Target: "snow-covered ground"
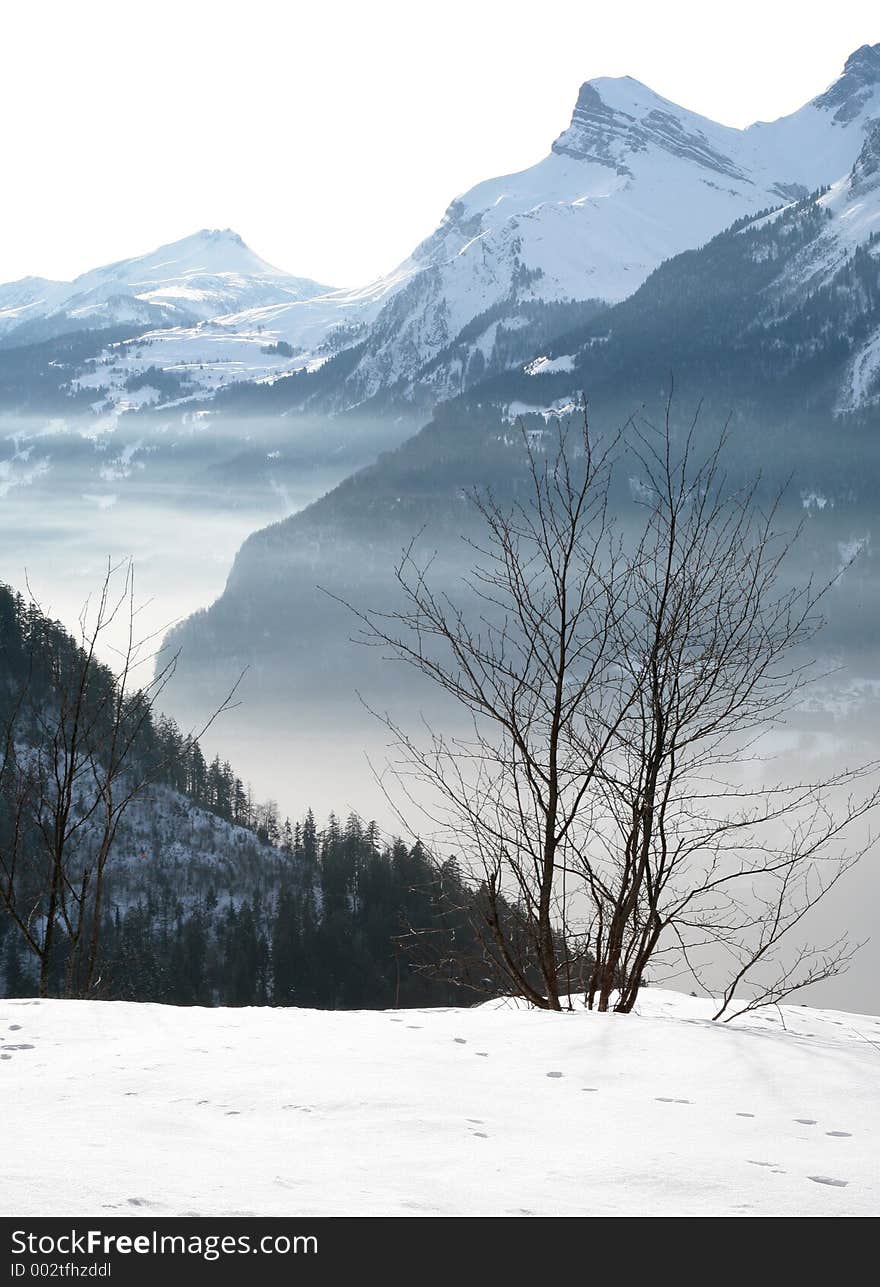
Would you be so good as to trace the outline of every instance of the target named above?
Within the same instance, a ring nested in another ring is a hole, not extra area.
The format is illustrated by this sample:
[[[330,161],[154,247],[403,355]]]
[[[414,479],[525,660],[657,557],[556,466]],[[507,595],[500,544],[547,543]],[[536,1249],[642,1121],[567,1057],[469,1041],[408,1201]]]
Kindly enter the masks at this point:
[[[123,1003],[0,1000],[0,1062],[4,1116],[0,1213],[5,1215],[362,1214],[877,1214],[880,1209],[880,1169],[878,1165],[880,1019],[788,1006],[722,1025],[709,1022],[710,1002],[652,988],[644,992],[638,1015],[546,1014],[495,1003],[478,1008],[346,1013],[275,1009],[203,1010]]]

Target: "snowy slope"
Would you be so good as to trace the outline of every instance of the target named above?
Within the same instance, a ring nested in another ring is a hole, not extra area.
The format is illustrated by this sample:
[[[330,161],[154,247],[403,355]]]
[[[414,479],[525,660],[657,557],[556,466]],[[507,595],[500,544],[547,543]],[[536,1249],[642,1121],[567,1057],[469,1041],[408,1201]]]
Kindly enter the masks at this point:
[[[817,200],[817,207],[825,212],[828,221],[819,238],[814,241],[787,267],[787,278],[791,289],[814,289],[829,282],[852,254],[863,247],[869,250],[872,238],[880,237],[880,117],[866,136],[854,165]],[[778,223],[790,207],[783,208],[747,226],[757,228]]]
[[[623,389],[628,399],[651,398],[660,373],[671,369],[709,392],[720,386],[766,403],[771,384],[778,389],[785,375],[794,379],[784,401],[793,415],[820,404],[829,418],[880,404],[880,117],[867,130],[855,163],[836,182],[752,219],[744,217],[702,247],[666,261],[636,293],[582,325],[554,338],[549,347],[522,365],[476,387],[472,400],[493,403],[511,420],[532,413],[548,418],[570,413],[581,390],[588,389],[593,398]]]
[[[258,838],[254,831],[228,821],[171,788],[157,784],[132,802],[122,820],[107,871],[107,907],[120,909],[137,902],[139,895],[146,901],[152,872],[157,867],[173,878],[177,898],[186,906],[203,897],[209,886],[220,896],[237,903],[249,895],[246,876],[257,867],[271,880],[286,864],[276,848]]]
[[[188,1009],[126,1003],[0,1001],[0,1080],[16,1113],[6,1116],[0,1206],[3,1215],[476,1214],[874,1215],[880,1209],[878,1072],[880,1019],[790,1006],[724,1025],[708,1022],[709,1002],[663,991],[645,990],[638,1015],[546,1014],[497,1004],[464,1010],[337,1012],[273,1009]]]
[[[0,337],[5,335],[33,318],[40,318],[56,308],[56,302],[63,297],[63,284],[39,277],[30,276],[25,278],[0,286]]]
[[[787,275],[787,289],[794,298],[829,284],[854,255],[861,253],[874,265],[873,280],[875,294],[880,294],[880,119],[866,139],[852,171],[833,185],[817,204],[827,214],[827,222],[820,237],[793,261]],[[854,411],[880,402],[880,325],[875,325],[868,336],[862,340],[846,371],[838,402],[838,412]]]

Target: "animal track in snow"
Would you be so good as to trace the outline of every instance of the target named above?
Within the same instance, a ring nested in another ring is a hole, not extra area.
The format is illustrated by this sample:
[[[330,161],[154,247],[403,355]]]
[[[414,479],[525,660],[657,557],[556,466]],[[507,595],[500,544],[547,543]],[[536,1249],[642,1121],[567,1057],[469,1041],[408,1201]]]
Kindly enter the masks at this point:
[[[740,1117],[747,1118],[754,1118],[755,1114],[748,1112],[737,1112],[736,1115]]]
[[[852,1138],[851,1133],[846,1131],[833,1130],[825,1132],[827,1136],[839,1138]]]
[[[550,1071],[545,1074],[549,1078],[562,1078],[564,1074],[560,1071]]]
[[[460,1044],[468,1044],[465,1038],[457,1037],[453,1039],[455,1043]]]
[[[475,1054],[480,1057],[488,1057],[488,1052],[486,1052],[476,1051]]]
[[[683,1098],[663,1097],[654,1097],[657,1102],[684,1104],[691,1104],[694,1102]]]
[[[813,1125],[817,1124],[815,1119],[798,1118],[793,1120],[799,1124],[808,1125]]]
[[[849,1182],[845,1180],[825,1176],[811,1175],[806,1178],[816,1183],[834,1187],[846,1187]]]

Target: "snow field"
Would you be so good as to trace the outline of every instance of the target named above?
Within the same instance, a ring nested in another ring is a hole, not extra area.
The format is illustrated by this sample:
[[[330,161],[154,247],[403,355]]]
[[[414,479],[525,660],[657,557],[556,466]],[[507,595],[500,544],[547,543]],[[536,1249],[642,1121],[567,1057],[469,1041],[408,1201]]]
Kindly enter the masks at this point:
[[[653,989],[644,993],[639,1015],[546,1014],[499,1003],[468,1009],[368,1012],[330,1012],[276,1009],[189,1009],[124,1003],[0,1001],[0,1066],[7,1113],[0,1212],[6,1215],[464,1214],[865,1215],[880,1211],[880,1172],[877,1157],[880,1020],[796,1007],[758,1013],[729,1026],[709,1023],[711,1002]]]

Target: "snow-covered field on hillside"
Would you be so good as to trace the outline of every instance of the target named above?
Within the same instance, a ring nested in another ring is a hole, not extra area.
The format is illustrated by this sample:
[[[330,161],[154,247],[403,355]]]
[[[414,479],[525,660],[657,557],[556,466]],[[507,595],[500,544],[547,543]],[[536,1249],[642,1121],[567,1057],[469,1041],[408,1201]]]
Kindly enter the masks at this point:
[[[367,1214],[877,1214],[880,1210],[880,1019],[790,1006],[757,1013],[728,1025],[710,1023],[710,1002],[651,988],[632,1017],[578,1012],[558,1016],[495,1003],[477,1008],[345,1013],[275,1009],[191,1009],[123,1003],[0,1000],[0,1079],[4,1108],[0,1209],[2,1215]]]

